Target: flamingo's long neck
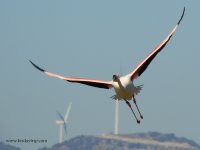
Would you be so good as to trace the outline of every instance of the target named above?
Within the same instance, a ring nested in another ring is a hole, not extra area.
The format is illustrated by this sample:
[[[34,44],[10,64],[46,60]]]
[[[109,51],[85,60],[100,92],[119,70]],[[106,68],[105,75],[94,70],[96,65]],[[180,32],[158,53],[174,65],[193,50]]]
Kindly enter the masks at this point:
[[[120,88],[121,89],[125,89],[122,84],[120,79],[120,77],[117,81]]]

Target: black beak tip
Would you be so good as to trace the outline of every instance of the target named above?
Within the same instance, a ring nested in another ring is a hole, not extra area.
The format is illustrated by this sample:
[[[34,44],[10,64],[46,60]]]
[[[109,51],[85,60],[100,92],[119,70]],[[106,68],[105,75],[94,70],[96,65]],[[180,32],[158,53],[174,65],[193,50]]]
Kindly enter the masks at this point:
[[[39,67],[30,60],[28,61],[37,69],[43,72],[45,72],[45,70]]]

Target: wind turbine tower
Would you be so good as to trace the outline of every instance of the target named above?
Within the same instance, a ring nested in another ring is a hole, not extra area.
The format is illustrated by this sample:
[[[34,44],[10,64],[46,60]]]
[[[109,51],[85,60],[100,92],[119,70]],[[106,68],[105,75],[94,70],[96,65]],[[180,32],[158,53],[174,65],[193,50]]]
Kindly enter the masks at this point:
[[[115,116],[114,129],[114,134],[117,135],[119,134],[119,100],[116,100],[115,109]],[[124,75],[123,74],[122,67],[122,63],[120,63],[120,76]]]
[[[72,103],[70,103],[68,107],[64,117],[58,112],[57,113],[60,119],[61,120],[57,120],[56,122],[57,126],[58,124],[60,129],[59,130],[59,143],[62,143],[64,138],[64,132],[65,132],[66,137],[67,135],[67,122],[68,118],[71,108]],[[63,130],[64,128],[64,131]]]
[[[115,109],[115,119],[114,130],[114,134],[117,135],[118,135],[119,131],[119,102],[120,101],[116,100]]]

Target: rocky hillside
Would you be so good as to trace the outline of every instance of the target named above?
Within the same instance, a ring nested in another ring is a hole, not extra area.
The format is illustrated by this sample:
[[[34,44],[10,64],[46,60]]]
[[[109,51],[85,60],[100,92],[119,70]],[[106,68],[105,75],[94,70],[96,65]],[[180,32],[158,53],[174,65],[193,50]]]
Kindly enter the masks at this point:
[[[173,134],[163,134],[156,132],[149,132],[147,133],[130,134],[122,135],[118,135],[118,136],[111,134],[103,134],[99,136],[79,136],[72,139],[64,142],[60,144],[55,145],[50,148],[42,148],[38,150],[123,150],[175,150],[200,150],[200,146],[198,144],[191,140],[181,137],[177,137]]]
[[[0,150],[20,150],[22,149],[9,145],[2,142],[0,142]]]

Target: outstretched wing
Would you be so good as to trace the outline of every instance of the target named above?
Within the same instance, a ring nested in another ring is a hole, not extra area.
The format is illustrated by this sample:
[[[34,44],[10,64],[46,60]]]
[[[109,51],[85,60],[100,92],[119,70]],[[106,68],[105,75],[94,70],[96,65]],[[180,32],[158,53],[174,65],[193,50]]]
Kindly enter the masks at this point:
[[[49,76],[55,77],[61,79],[65,80],[69,82],[72,82],[84,84],[86,85],[95,87],[100,88],[108,89],[112,88],[112,86],[111,81],[106,81],[91,79],[82,78],[66,77],[56,74],[46,71],[43,69],[39,67],[31,61],[30,62],[34,67],[42,72],[43,72]]]
[[[133,80],[142,74],[146,69],[151,62],[155,57],[166,45],[169,41],[179,25],[184,15],[185,11],[185,7],[184,6],[183,12],[181,16],[181,17],[176,25],[173,29],[168,35],[162,42],[161,44],[160,44],[152,50],[152,52],[139,64],[134,71],[130,73],[131,79],[132,80]]]

